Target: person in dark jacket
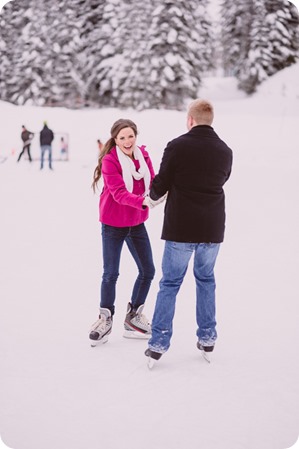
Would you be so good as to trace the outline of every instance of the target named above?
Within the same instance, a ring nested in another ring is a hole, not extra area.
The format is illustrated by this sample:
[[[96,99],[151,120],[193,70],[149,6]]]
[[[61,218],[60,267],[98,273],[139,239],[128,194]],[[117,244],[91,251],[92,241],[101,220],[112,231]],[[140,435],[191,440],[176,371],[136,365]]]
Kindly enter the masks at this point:
[[[47,123],[48,122],[44,122],[44,126],[40,134],[41,157],[41,165],[40,169],[43,169],[45,152],[48,152],[48,155],[49,169],[53,170],[52,165],[52,142],[54,138],[54,134],[52,130],[48,128]]]
[[[161,280],[152,323],[152,335],[145,353],[149,358],[149,364],[153,358],[157,360],[169,349],[172,333],[172,326],[175,310],[176,297],[185,276],[190,258],[194,254],[194,264],[193,271],[196,283],[196,300],[197,346],[205,357],[213,350],[217,336],[215,313],[215,285],[214,268],[220,245],[224,238],[225,224],[225,198],[223,186],[231,174],[232,162],[232,150],[218,136],[212,127],[214,112],[211,103],[205,100],[194,100],[189,107],[187,118],[188,132],[173,140],[168,144],[164,152],[159,171],[155,177],[150,191],[149,202],[150,207],[168,192],[162,234],[162,239],[166,240],[162,264],[163,276]]]
[[[30,151],[31,142],[35,134],[27,130],[25,126],[23,124],[22,129],[21,138],[23,142],[23,147],[21,152],[18,157],[17,162],[19,162],[21,158],[25,151],[27,151],[28,157],[30,162],[32,162],[32,159]]]

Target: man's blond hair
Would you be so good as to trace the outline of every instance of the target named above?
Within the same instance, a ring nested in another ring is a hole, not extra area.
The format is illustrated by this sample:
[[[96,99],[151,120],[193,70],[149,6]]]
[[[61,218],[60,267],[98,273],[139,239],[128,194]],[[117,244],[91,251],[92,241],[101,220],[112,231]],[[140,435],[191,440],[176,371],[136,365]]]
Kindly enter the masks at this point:
[[[212,105],[209,101],[201,99],[197,99],[192,102],[189,106],[188,111],[188,116],[191,116],[196,123],[197,124],[202,124],[211,125],[213,121],[214,115],[214,110]]]

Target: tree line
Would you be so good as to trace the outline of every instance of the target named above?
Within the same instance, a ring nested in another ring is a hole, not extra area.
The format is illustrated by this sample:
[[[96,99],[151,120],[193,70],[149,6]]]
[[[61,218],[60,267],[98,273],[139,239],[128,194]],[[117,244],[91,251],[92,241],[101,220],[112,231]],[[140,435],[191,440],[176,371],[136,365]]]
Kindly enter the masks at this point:
[[[56,0],[52,3],[41,0],[15,0],[6,4],[1,13],[0,22],[0,99],[17,104],[30,104],[43,106],[135,108],[139,110],[151,108],[183,109],[187,100],[198,96],[203,76],[220,66],[225,74],[237,77],[240,88],[250,94],[268,77],[298,60],[299,36],[299,26],[298,13],[294,5],[286,0],[222,0],[219,19],[215,23],[215,17],[211,16],[209,0],[143,0]]]

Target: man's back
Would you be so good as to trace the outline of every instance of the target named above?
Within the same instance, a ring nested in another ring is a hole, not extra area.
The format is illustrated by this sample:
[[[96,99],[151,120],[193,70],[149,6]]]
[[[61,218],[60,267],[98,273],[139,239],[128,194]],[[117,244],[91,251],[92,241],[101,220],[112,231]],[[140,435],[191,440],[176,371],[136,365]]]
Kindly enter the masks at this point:
[[[200,125],[194,127],[187,133],[171,141],[165,150],[159,173],[154,180],[152,191],[159,196],[168,190],[168,197],[165,209],[165,215],[162,234],[162,239],[180,242],[210,243],[208,242],[218,243],[222,242],[224,237],[225,217],[225,210],[223,186],[230,175],[232,162],[232,150],[217,136],[212,127],[205,125]]]
[[[46,126],[45,125],[40,134],[40,144],[43,145],[51,145],[52,142],[54,138],[54,135],[51,129],[50,129]]]

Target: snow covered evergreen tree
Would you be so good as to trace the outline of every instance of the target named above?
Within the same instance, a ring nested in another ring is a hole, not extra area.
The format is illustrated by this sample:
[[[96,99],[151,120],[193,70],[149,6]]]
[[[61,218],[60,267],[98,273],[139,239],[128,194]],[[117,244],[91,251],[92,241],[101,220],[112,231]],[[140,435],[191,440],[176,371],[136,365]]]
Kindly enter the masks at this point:
[[[252,20],[253,13],[252,8],[252,0],[245,1],[241,0],[224,0],[221,6],[221,21],[222,29],[221,33],[222,41],[223,68],[226,75],[238,76],[249,51],[250,41],[250,27]]]
[[[68,101],[73,104],[78,95],[78,80],[72,76],[74,69],[73,57],[79,44],[75,26],[68,27],[68,18],[72,11],[66,8],[64,2],[60,1],[45,4],[42,0],[15,0],[8,4],[2,15],[3,27],[0,34],[5,43],[5,52],[6,68],[1,78],[2,94],[2,99],[18,104],[52,105],[59,104],[68,105]]]
[[[119,77],[119,72],[122,68],[123,62],[123,50],[124,42],[127,38],[128,31],[125,29],[124,22],[129,26],[127,16],[128,12],[127,7],[127,2],[122,2],[120,5],[118,0],[106,0],[103,6],[101,26],[97,30],[97,39],[95,39],[95,48],[92,55],[89,59],[92,66],[91,71],[91,78],[89,92],[93,102],[100,107],[106,106],[115,107],[117,104],[117,100],[115,100],[117,81]],[[123,27],[123,33],[120,31]]]
[[[245,3],[241,0],[224,0],[222,7],[223,27],[222,35],[223,41],[223,62],[226,73],[235,75],[238,79],[240,88],[250,94],[255,91],[256,87],[268,77],[298,60],[298,37],[299,27],[298,12],[292,3],[286,0],[249,0]]]
[[[49,91],[47,96],[44,95],[47,105],[63,105],[69,107],[79,107],[85,105],[86,95],[85,83],[83,77],[83,66],[84,62],[79,58],[83,46],[80,35],[81,31],[81,22],[77,15],[77,11],[74,4],[71,6],[69,2],[61,1],[47,3],[47,12],[45,30],[50,51],[51,52],[47,66],[50,76],[47,77],[47,86],[49,86]]]
[[[0,31],[0,85],[1,99],[17,103],[21,95],[26,83],[20,82],[19,75],[19,70],[23,60],[23,53],[26,51],[25,44],[22,39],[22,33],[30,21],[26,13],[30,0],[26,0],[20,5],[16,1],[7,3],[2,9],[0,18],[1,22]],[[21,96],[19,103],[22,104],[25,100]]]
[[[98,65],[104,59],[107,52],[107,47],[105,47],[109,41],[109,34],[107,37],[104,15],[104,11],[107,1],[105,0],[76,0],[76,6],[75,8],[76,14],[75,22],[80,30],[79,34],[81,45],[80,51],[76,51],[75,58],[77,68],[77,76],[78,83],[80,87],[81,95],[84,100],[85,105],[99,105],[99,101],[98,94],[100,83],[105,74],[98,70]]]
[[[2,15],[3,28],[0,32],[0,57],[3,62],[0,70],[1,98],[18,104],[63,105],[70,107],[90,106],[133,107],[138,109],[151,108],[183,108],[186,100],[197,96],[201,75],[210,68],[213,57],[212,36],[212,26],[207,13],[207,0],[166,0],[162,4],[157,0],[147,0],[141,3],[136,0],[69,0],[58,0],[54,2],[45,2],[41,0],[13,0]]]
[[[267,24],[269,31],[269,43],[271,54],[271,65],[268,70],[268,74],[271,75],[284,68],[294,63],[298,60],[299,42],[299,20],[298,11],[294,5],[294,4],[287,0],[265,0],[265,4],[267,12]]]
[[[200,2],[191,0],[187,4],[182,0],[166,0],[163,4],[155,2],[156,7],[152,14],[152,20],[148,32],[148,43],[146,53],[150,58],[150,72],[148,81],[152,87],[149,100],[152,108],[159,108],[182,109],[186,100],[197,96],[200,85],[201,75],[206,69],[208,64],[205,59],[205,47],[207,35],[207,29],[201,25],[197,11]],[[202,20],[207,10],[203,9]]]
[[[156,87],[150,82],[151,60],[151,56],[148,44],[151,38],[149,34],[149,29],[153,12],[155,5],[155,1],[141,3],[135,0],[126,3],[121,17],[119,25],[114,34],[117,41],[117,45],[120,50],[116,64],[111,68],[110,73],[112,77],[112,89],[111,94],[114,104],[119,107],[131,107],[139,109],[145,109],[151,107],[151,101],[152,91]]]
[[[269,45],[269,40],[268,36],[269,32],[266,21],[266,10],[264,0],[255,0],[255,7],[253,17],[250,28],[249,41],[249,49],[244,62],[238,73],[239,85],[240,88],[249,94],[253,93],[258,85],[264,81],[268,76],[268,69],[271,65],[271,53]]]
[[[206,18],[207,14],[206,7],[198,7],[198,1],[193,0],[187,5],[180,0],[165,2],[162,6],[157,0],[153,0],[140,3],[136,0],[127,0],[122,2],[120,7],[118,0],[108,0],[103,10],[102,45],[100,52],[101,58],[97,58],[94,68],[93,93],[95,99],[98,94],[99,105],[124,108],[131,107],[139,109],[163,107],[173,108],[182,107],[185,98],[196,96],[200,80],[200,74],[211,65],[212,55],[212,47],[211,24]],[[170,99],[169,91],[174,91]],[[171,66],[176,65],[175,72]],[[160,71],[156,68],[160,64]],[[188,87],[183,88],[184,83]],[[201,5],[206,3],[202,0]]]

